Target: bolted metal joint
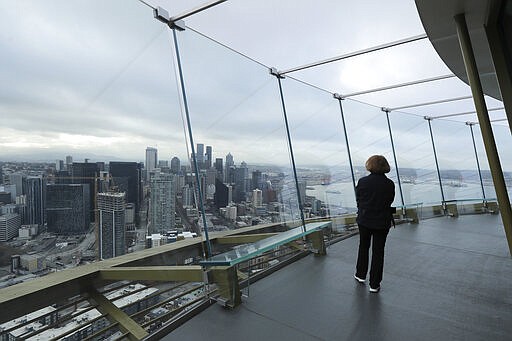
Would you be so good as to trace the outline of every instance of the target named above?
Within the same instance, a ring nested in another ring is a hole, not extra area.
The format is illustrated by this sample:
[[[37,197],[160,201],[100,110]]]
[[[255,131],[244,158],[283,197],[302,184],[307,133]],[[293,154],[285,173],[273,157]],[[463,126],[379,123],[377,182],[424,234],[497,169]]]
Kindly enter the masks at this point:
[[[434,120],[433,119],[433,117],[428,116],[424,116],[423,118],[428,121]]]
[[[176,29],[179,31],[184,31],[186,27],[184,21],[182,20],[172,20],[168,11],[165,9],[161,7],[157,7],[153,9],[154,18],[155,18],[161,22],[166,24],[172,29]]]
[[[333,98],[334,98],[338,100],[344,100],[345,98],[345,97],[337,93],[335,93],[333,94]]]
[[[390,108],[385,107],[381,107],[381,109],[383,112],[390,113],[391,112]]]
[[[278,71],[275,67],[271,67],[269,70],[269,73],[272,75],[276,76],[278,78],[283,79],[286,77]]]

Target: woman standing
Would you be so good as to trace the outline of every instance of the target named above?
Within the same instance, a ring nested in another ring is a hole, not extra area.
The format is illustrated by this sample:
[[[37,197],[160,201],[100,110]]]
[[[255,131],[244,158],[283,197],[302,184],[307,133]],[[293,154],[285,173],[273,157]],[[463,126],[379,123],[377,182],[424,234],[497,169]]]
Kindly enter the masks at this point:
[[[369,291],[375,293],[379,292],[382,278],[384,261],[384,249],[387,236],[392,222],[394,209],[391,208],[395,193],[395,188],[394,184],[385,174],[390,172],[390,167],[385,157],[380,155],[373,155],[367,160],[365,165],[370,174],[359,179],[356,189],[356,198],[358,210],[357,219],[360,239],[355,278],[359,283],[364,283],[368,270],[370,244],[372,244],[372,256],[370,272],[370,287]]]

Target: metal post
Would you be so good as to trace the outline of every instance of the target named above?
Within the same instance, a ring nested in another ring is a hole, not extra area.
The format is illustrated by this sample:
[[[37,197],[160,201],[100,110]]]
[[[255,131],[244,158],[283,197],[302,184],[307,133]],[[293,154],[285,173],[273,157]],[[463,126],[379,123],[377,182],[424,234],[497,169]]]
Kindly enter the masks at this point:
[[[397,160],[396,155],[391,127],[389,118],[389,114],[390,110],[387,108],[382,108],[380,109],[386,113],[387,124],[392,148],[392,149],[394,161],[398,184],[400,195],[402,206],[402,210],[404,213],[405,209],[405,206],[402,189]]]
[[[333,97],[338,100],[340,109],[341,118],[343,126],[344,133],[346,145],[348,156],[351,173],[354,191],[354,195],[356,192],[356,184],[354,171],[351,156],[348,138],[345,121],[343,107],[341,102],[343,98],[339,94],[335,93]]]
[[[208,234],[208,229],[207,222],[204,209],[201,186],[200,182],[199,173],[195,148],[193,137],[189,111],[188,104],[184,82],[184,80],[179,50],[175,28],[172,28],[173,38],[175,50],[177,64],[180,84],[187,124],[188,131],[192,154],[192,161],[194,165],[195,176],[199,201],[200,209],[203,221],[204,229],[204,233],[206,241],[207,251],[207,256],[208,258],[212,256],[211,246]]]
[[[288,144],[289,146],[293,172],[295,181],[298,200],[300,214],[302,225],[303,232],[306,232],[303,204],[301,198],[295,162],[292,144],[289,127],[283,93],[282,87],[281,80],[284,76],[278,73],[275,68],[271,68],[269,73],[277,77],[278,83],[283,113],[287,135]]]
[[[486,195],[485,197],[484,183],[483,185],[483,183],[481,171],[479,163],[478,155],[476,146],[475,139],[474,135],[473,128],[474,123],[470,122],[466,122],[466,123],[470,128],[471,135],[474,149],[475,156],[477,167],[478,172],[481,186],[484,203],[485,206]]]
[[[428,123],[430,134],[433,151],[435,160],[436,167],[441,194],[442,200],[443,209],[445,209],[445,198],[442,183],[440,171],[437,156],[434,140],[431,124],[432,117],[425,116],[424,119],[428,121]]]
[[[475,58],[464,14],[462,13],[454,17],[457,29],[457,34],[469,83],[471,89],[476,110],[490,168],[493,179],[503,224],[511,256],[512,256],[512,210],[506,186],[492,129],[478,72],[478,69]]]

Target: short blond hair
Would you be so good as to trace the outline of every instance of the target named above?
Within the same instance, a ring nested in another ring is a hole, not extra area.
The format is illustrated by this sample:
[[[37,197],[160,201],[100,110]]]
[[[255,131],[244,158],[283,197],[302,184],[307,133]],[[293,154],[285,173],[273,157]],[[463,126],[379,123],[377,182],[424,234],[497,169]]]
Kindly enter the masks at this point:
[[[371,155],[373,156],[369,157],[365,164],[366,169],[370,172],[372,173],[381,174],[389,173],[390,171],[390,166],[388,162],[384,156],[380,155]]]

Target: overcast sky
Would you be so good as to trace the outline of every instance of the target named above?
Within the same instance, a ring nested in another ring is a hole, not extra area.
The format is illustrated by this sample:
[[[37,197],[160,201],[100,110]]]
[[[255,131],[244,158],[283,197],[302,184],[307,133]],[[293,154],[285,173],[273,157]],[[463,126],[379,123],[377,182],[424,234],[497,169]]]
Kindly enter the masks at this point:
[[[158,147],[160,160],[169,160],[174,156],[186,158],[188,138],[185,133],[176,77],[172,33],[166,26],[154,19],[151,8],[136,0],[32,0],[0,0],[0,160],[23,159],[63,159],[67,155],[104,161],[115,159],[143,161],[146,146]],[[187,30],[177,33],[195,142],[213,146],[214,157],[223,157],[230,151],[237,162],[282,164],[290,161],[277,80],[266,68],[285,69],[425,33],[412,0],[372,1],[239,0],[226,2],[186,19]],[[330,93],[346,94],[450,73],[436,54],[428,40],[424,39],[407,45],[291,74],[281,82],[298,165],[316,164],[329,166],[346,165],[347,153],[338,103]],[[351,148],[357,164],[375,152],[390,156],[391,150],[385,115],[379,108],[399,106],[470,94],[468,87],[456,78],[432,83],[356,97],[342,101]],[[410,109],[390,114],[401,167],[432,167],[432,152],[427,123],[420,116],[433,116],[474,110],[471,99],[448,104]],[[461,123],[433,121],[443,168],[475,167],[472,148],[453,155],[453,145],[471,143],[468,127]],[[174,16],[205,1],[146,0],[152,6],[161,5]],[[497,126],[497,139],[510,139],[508,127]],[[456,118],[460,122],[477,120],[475,114]],[[502,106],[499,102],[489,98],[489,108]],[[503,118],[504,112],[491,112],[491,118]],[[505,156],[503,162],[512,169],[512,161]],[[209,38],[228,46],[240,54],[218,44]],[[298,80],[317,86],[311,88]]]

